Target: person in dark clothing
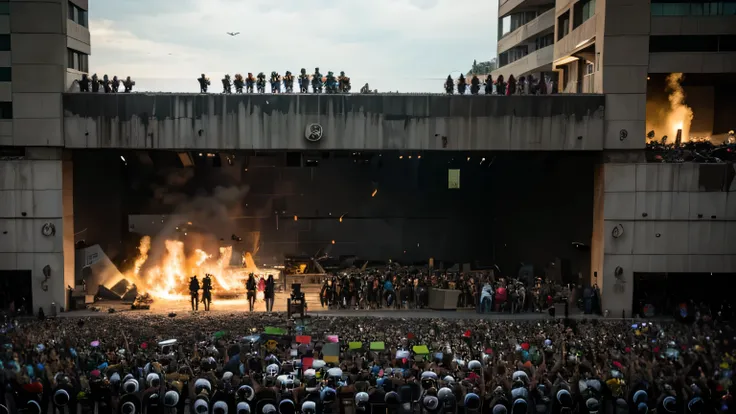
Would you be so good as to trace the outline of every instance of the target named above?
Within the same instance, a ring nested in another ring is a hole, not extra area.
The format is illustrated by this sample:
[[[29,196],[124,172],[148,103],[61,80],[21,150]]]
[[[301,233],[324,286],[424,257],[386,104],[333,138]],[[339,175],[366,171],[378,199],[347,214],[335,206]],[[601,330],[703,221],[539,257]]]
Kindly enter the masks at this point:
[[[94,93],[99,93],[100,81],[98,77],[97,74],[93,74],[91,78],[91,82],[92,92]]]
[[[210,275],[206,274],[205,278],[203,279],[202,290],[203,291],[202,296],[202,302],[205,307],[205,311],[209,311],[212,298],[211,289],[212,291],[212,280]]]
[[[198,81],[200,88],[200,93],[207,93],[208,89],[208,87],[211,83],[209,79],[204,75],[206,74],[201,74],[201,77],[196,80]]]
[[[266,304],[266,309],[268,312],[272,312],[274,303],[275,293],[275,284],[274,280],[273,275],[268,275],[264,295],[265,300]]]
[[[200,285],[196,275],[194,275],[190,280],[189,288],[191,300],[192,311],[198,310],[199,296],[198,292],[200,288]]]
[[[474,74],[471,79],[471,94],[476,95],[479,93],[480,87],[480,81],[478,77]]]
[[[250,273],[246,285],[247,294],[249,305],[249,310],[252,312],[254,309],[255,300],[256,296],[256,288],[257,286],[255,280],[255,275],[252,273]]]
[[[89,92],[90,90],[90,80],[87,74],[83,74],[81,80],[78,82],[80,87],[80,92]]]

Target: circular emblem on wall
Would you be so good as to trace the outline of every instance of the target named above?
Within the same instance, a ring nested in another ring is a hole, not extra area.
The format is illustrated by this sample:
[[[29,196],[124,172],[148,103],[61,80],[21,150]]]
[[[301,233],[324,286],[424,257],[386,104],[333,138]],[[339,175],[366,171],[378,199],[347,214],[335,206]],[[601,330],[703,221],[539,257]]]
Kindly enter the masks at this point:
[[[321,125],[316,123],[312,123],[314,124],[309,124],[305,130],[305,137],[308,141],[313,142],[318,142],[323,136],[323,129]]]
[[[47,237],[55,235],[55,225],[52,223],[45,223],[42,228],[42,234]]]
[[[620,139],[621,141],[625,140],[628,136],[628,131],[625,129],[621,129],[620,132]]]

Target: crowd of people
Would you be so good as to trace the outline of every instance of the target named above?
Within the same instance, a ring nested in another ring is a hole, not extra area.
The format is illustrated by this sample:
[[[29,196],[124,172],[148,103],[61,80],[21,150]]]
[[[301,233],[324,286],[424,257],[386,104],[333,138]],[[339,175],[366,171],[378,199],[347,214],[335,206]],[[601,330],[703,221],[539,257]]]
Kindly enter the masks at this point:
[[[348,272],[325,278],[320,291],[320,304],[322,308],[343,309],[420,309],[429,307],[429,287],[459,291],[457,304],[457,308],[472,308],[481,313],[499,312],[512,313],[535,312],[545,312],[556,303],[572,300],[576,304],[580,301],[581,308],[587,313],[598,313],[598,289],[595,287],[587,289],[571,289],[567,286],[538,278],[513,278],[495,277],[493,271],[465,272],[438,272],[428,273],[412,267],[404,267],[364,272]]]
[[[657,163],[681,163],[686,162],[709,163],[715,163],[732,162],[736,161],[736,134],[732,129],[721,144],[716,144],[707,138],[691,138],[684,141],[681,136],[671,140],[666,135],[659,139],[655,139],[655,131],[650,131],[647,135],[647,161]]]
[[[554,83],[549,77],[542,75],[536,79],[533,74],[522,76],[517,80],[512,74],[506,80],[502,74],[494,81],[489,73],[485,78],[483,81],[477,75],[473,74],[469,80],[461,73],[456,81],[449,74],[444,84],[444,88],[447,94],[454,94],[457,87],[457,94],[464,95],[468,93],[474,95],[478,95],[482,91],[487,95],[544,95],[554,93]]]
[[[117,76],[113,76],[111,80],[106,73],[101,80],[96,73],[90,77],[86,74],[82,75],[81,79],[77,81],[81,92],[89,92],[98,93],[101,91],[105,93],[116,93],[120,92],[120,87],[122,86],[125,93],[131,93],[135,85],[135,81],[133,81],[129,75],[125,80],[120,80]]]
[[[511,321],[484,319],[415,319],[317,316],[291,320],[276,314],[194,314],[183,316],[127,313],[85,318],[66,317],[25,322],[7,321],[3,324],[0,355],[0,376],[5,392],[0,399],[0,412],[19,413],[73,412],[88,413],[324,413],[427,413],[454,412],[499,414],[642,413],[700,414],[726,412],[733,408],[733,356],[736,333],[723,317],[699,312],[692,323],[609,320],[541,320]]]
[[[244,78],[242,74],[236,74],[233,79],[227,73],[222,80],[223,94],[231,94],[235,88],[235,94],[250,93],[265,93],[267,82],[270,86],[271,93],[282,93],[282,84],[284,93],[294,93],[294,81],[296,80],[300,93],[309,93],[309,88],[312,87],[312,93],[318,94],[324,92],[329,94],[340,93],[349,93],[351,89],[351,80],[342,70],[337,77],[332,71],[328,71],[327,75],[323,75],[317,67],[311,75],[307,73],[306,69],[302,68],[300,72],[296,77],[288,70],[283,76],[273,70],[268,78],[263,71],[254,76],[250,71]],[[203,73],[197,80],[200,88],[200,93],[208,93],[212,81]]]

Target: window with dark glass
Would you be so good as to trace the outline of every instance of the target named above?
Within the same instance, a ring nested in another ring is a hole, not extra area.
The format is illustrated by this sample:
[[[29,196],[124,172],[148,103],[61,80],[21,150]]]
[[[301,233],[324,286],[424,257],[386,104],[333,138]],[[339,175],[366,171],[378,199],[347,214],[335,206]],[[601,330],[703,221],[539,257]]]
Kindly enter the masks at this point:
[[[0,67],[0,82],[10,82],[11,80],[11,72],[12,72],[10,67]]]
[[[719,36],[713,35],[706,35],[702,36],[692,35],[687,35],[683,36],[650,36],[650,53],[675,52],[715,52],[719,51]]]
[[[13,113],[12,102],[0,102],[0,119],[12,119],[13,117]]]
[[[0,15],[6,15],[10,14],[9,6],[9,2],[7,1],[3,2],[0,2]]]
[[[88,55],[82,52],[77,51],[73,49],[67,49],[67,68],[77,70],[81,72],[88,72]]]
[[[688,1],[682,0],[652,0],[651,5],[651,15],[656,16],[713,16],[736,15],[736,1],[730,0],[713,1],[695,0]]]
[[[595,15],[595,8],[596,0],[584,0],[575,4],[574,8],[573,19],[573,29],[576,28],[589,19]]]
[[[570,30],[570,10],[564,13],[558,17],[558,33],[557,40],[560,40],[568,34]]]
[[[0,51],[10,51],[11,49],[11,44],[10,35],[8,34],[2,34],[4,35],[0,35]]]
[[[87,11],[83,9],[71,2],[68,2],[68,19],[73,21],[78,24],[84,27],[88,27],[87,16]]]

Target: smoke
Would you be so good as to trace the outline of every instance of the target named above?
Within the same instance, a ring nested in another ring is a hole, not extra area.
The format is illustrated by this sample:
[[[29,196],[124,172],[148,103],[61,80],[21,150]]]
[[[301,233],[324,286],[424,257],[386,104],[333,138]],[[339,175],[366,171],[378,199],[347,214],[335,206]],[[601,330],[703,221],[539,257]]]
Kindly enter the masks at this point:
[[[647,113],[647,131],[655,130],[655,135],[654,139],[658,140],[667,134],[669,143],[674,142],[678,129],[682,129],[682,142],[689,141],[691,123],[693,119],[693,111],[686,103],[686,94],[681,84],[685,76],[681,73],[672,73],[666,77],[666,87],[665,91],[668,95],[667,104],[663,105],[648,102],[647,106],[656,105],[656,108],[648,108]]]
[[[194,169],[176,169],[167,173],[163,180],[164,185],[152,185],[155,204],[160,208],[164,207],[170,215],[159,234],[153,236],[148,258],[140,272],[147,272],[150,267],[160,264],[167,252],[166,240],[182,240],[186,246],[187,256],[194,249],[200,249],[217,257],[220,253],[221,241],[230,242],[232,236],[246,229],[238,229],[238,223],[231,218],[242,215],[242,205],[249,191],[249,186],[233,183],[232,177],[224,177],[220,174],[208,174],[204,177],[223,184],[207,190],[208,182],[195,182]],[[229,180],[232,184],[227,186]]]

